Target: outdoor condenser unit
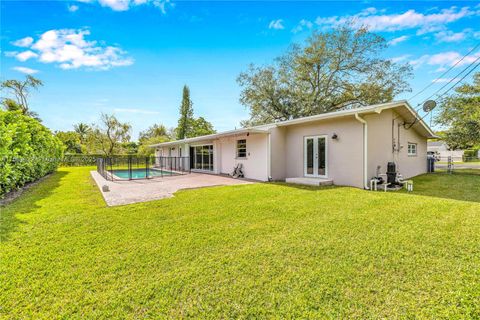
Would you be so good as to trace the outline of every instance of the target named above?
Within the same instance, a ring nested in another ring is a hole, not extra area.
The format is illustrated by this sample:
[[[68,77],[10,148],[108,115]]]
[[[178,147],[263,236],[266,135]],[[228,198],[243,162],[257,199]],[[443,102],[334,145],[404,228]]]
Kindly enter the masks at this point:
[[[393,162],[388,162],[387,167],[387,173],[386,171],[387,178],[387,183],[391,183],[389,184],[394,185],[396,184],[396,174],[397,176],[396,168],[396,164]]]

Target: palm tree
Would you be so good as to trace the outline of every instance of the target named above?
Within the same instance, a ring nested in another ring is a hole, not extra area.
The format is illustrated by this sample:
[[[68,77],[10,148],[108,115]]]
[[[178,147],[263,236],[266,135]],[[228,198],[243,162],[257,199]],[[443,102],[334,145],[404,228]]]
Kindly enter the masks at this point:
[[[92,129],[91,128],[88,124],[83,123],[79,123],[75,125],[74,126],[74,131],[79,135],[81,144],[82,143],[83,145],[85,141],[88,134],[89,133],[90,133]]]

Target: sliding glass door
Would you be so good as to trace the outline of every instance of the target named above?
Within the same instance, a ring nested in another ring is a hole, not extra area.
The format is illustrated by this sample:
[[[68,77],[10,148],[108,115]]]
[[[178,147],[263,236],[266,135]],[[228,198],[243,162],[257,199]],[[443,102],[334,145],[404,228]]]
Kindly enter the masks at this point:
[[[304,175],[312,177],[327,177],[327,155],[326,136],[309,136],[304,138]]]
[[[190,149],[193,150],[193,154],[191,156],[193,159],[193,165],[192,169],[208,171],[213,171],[213,145],[203,145],[199,146],[195,146]]]

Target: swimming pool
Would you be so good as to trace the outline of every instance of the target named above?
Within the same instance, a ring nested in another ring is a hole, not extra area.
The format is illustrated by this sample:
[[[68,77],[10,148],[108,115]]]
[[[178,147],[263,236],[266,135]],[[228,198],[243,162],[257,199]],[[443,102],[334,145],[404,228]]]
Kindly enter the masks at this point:
[[[113,175],[118,178],[121,179],[145,179],[146,177],[146,172],[145,168],[141,168],[143,169],[132,169],[131,172],[131,178],[129,175],[129,170],[113,170]],[[148,177],[158,177],[166,175],[172,175],[176,174],[175,172],[150,168],[148,171]]]

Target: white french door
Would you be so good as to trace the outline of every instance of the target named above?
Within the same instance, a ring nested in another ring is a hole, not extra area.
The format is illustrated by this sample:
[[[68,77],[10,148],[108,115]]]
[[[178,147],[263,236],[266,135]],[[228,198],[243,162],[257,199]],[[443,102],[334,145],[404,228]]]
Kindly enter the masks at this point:
[[[307,177],[316,177],[327,178],[327,136],[323,135],[317,136],[310,136],[304,137],[304,175]]]

